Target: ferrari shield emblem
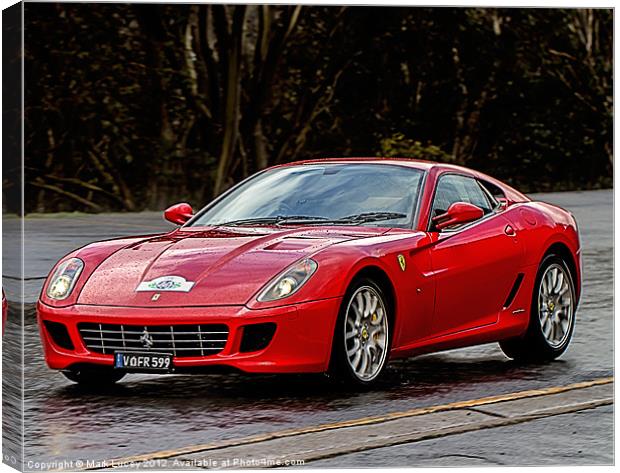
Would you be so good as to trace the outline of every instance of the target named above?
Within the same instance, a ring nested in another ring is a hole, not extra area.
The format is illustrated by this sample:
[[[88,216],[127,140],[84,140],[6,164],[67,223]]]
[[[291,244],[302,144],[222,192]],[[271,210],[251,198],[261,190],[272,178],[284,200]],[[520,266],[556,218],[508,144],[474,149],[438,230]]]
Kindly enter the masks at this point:
[[[401,254],[400,253],[397,257],[400,267],[402,271],[405,271],[406,267],[406,262],[405,257]]]
[[[166,291],[189,292],[195,283],[191,281],[188,281],[184,278],[180,276],[164,276],[148,281],[141,282],[135,290],[137,292],[149,291],[162,292]]]

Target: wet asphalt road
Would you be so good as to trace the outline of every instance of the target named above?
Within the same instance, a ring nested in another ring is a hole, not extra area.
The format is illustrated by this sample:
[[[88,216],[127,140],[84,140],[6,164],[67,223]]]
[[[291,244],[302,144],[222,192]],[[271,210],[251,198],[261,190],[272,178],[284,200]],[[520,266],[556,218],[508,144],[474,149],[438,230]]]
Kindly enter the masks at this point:
[[[613,405],[596,409],[532,421],[528,423],[466,433],[397,446],[344,455],[307,464],[311,468],[385,468],[387,459],[389,465],[425,467],[494,466],[520,465],[525,466],[586,465],[613,465]]]
[[[27,306],[25,335],[25,399],[26,470],[38,467],[30,462],[105,459],[303,426],[319,424],[523,390],[565,384],[613,375],[613,191],[543,194],[540,199],[561,205],[576,214],[583,242],[584,286],[573,343],[561,360],[541,366],[519,366],[504,357],[496,344],[435,354],[393,363],[380,387],[371,391],[354,392],[332,385],[319,376],[245,376],[241,375],[165,376],[130,375],[108,392],[86,392],[45,367],[31,304]],[[612,462],[613,408],[609,407],[516,426],[428,441],[428,448],[399,446],[317,462],[322,467],[447,465],[472,466],[485,463],[520,464],[608,464]],[[35,301],[42,279],[54,262],[69,250],[93,240],[138,233],[150,233],[171,228],[155,213],[133,215],[73,216],[64,218],[34,217],[26,219],[26,251],[31,262],[26,264],[26,302]],[[20,341],[16,312],[12,311],[4,339],[3,368],[10,373]],[[573,430],[577,436],[566,448],[557,450],[549,461],[544,461],[546,447],[536,439],[546,432]],[[16,289],[14,253],[4,258],[3,282],[11,301]],[[15,237],[15,221],[4,219],[4,239]],[[17,393],[4,376],[3,385],[5,396]],[[588,445],[587,455],[580,453],[580,442]],[[17,454],[10,444],[4,443],[5,452]],[[502,448],[514,454],[497,458]],[[443,455],[447,447],[454,455]],[[514,455],[521,450],[529,454]]]

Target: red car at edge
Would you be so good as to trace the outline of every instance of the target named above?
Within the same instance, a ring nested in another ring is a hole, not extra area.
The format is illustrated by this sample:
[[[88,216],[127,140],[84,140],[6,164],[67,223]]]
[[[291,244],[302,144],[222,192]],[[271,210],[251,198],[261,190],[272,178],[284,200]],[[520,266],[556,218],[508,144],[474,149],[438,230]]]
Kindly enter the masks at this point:
[[[47,364],[75,382],[100,385],[117,381],[129,372],[176,373],[229,369],[255,373],[323,373],[364,386],[377,381],[389,360],[418,354],[497,341],[507,357],[520,360],[551,360],[564,353],[571,339],[581,287],[581,252],[577,223],[571,213],[547,203],[536,202],[492,177],[458,166],[406,159],[358,158],[305,161],[266,169],[238,184],[194,215],[189,204],[178,204],[166,210],[164,218],[180,226],[168,233],[116,239],[90,244],[71,253],[58,262],[46,280],[38,304],[38,318]]]

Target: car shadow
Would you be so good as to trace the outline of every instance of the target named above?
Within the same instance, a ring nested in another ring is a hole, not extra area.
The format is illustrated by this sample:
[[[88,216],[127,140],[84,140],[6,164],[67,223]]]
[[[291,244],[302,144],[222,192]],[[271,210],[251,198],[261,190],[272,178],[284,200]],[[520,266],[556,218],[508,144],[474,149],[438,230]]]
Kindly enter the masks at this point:
[[[69,398],[76,397],[105,397],[109,400],[115,398],[127,400],[134,398],[156,402],[167,402],[182,396],[186,402],[208,398],[211,402],[231,403],[236,404],[243,401],[272,403],[284,399],[288,401],[298,399],[306,403],[312,399],[330,401],[335,399],[380,393],[393,399],[401,397],[428,396],[438,392],[449,392],[463,385],[474,386],[488,383],[519,384],[524,381],[534,381],[548,379],[548,372],[551,364],[555,375],[570,373],[570,363],[559,360],[551,363],[523,364],[506,359],[485,359],[477,358],[464,360],[447,354],[436,354],[392,362],[378,383],[371,387],[362,387],[343,384],[323,374],[309,375],[257,375],[236,373],[230,374],[185,374],[154,376],[141,376],[131,375],[115,385],[90,388],[73,384],[64,386],[54,392],[57,396]]]

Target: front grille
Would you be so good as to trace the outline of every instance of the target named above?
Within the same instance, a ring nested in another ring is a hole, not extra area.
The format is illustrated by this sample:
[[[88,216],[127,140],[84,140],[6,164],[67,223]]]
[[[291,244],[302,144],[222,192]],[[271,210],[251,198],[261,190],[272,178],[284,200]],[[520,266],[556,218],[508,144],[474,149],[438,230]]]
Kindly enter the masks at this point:
[[[169,353],[178,357],[188,357],[207,356],[219,353],[224,348],[228,338],[229,331],[227,326],[223,324],[162,325],[129,325],[86,323],[78,323],[78,329],[84,343],[89,350],[97,353],[112,354],[116,351],[151,351],[159,353]]]

